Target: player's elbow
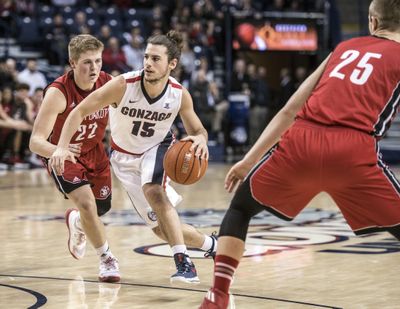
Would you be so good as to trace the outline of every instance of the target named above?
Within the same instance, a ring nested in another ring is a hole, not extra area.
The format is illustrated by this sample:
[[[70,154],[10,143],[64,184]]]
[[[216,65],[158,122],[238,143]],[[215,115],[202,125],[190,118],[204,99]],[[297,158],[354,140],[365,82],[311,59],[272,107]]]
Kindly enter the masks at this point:
[[[38,152],[38,148],[37,147],[38,143],[37,140],[37,136],[35,134],[31,134],[31,136],[29,142],[29,148],[31,152],[36,153]]]

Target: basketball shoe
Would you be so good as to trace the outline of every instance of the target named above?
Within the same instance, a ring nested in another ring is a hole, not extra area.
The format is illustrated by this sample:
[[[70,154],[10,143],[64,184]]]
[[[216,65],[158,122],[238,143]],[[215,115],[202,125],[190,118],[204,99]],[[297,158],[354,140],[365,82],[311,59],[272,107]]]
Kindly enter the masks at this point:
[[[108,282],[112,283],[120,281],[119,264],[117,259],[111,254],[104,254],[100,257],[99,274],[99,281],[104,282]]]
[[[215,260],[216,252],[216,246],[218,238],[218,235],[217,237],[216,232],[214,232],[209,236],[212,238],[213,244],[212,242],[212,247],[204,253],[204,256],[205,258],[212,257],[214,261]]]
[[[77,220],[79,217],[79,210],[71,208],[67,210],[65,215],[67,227],[69,232],[68,245],[69,250],[71,254],[74,258],[79,260],[85,255],[86,247],[86,237],[83,231],[77,227]]]
[[[211,288],[207,293],[203,300],[202,304],[200,305],[199,309],[235,309],[235,305],[233,295],[229,294],[227,294],[217,289]]]
[[[189,256],[183,253],[178,253],[174,255],[175,265],[176,263],[177,272],[173,275],[171,276],[170,281],[172,283],[181,283],[179,282],[188,283],[192,283],[196,284],[201,282],[200,281],[197,275],[197,272],[194,264],[190,261]]]

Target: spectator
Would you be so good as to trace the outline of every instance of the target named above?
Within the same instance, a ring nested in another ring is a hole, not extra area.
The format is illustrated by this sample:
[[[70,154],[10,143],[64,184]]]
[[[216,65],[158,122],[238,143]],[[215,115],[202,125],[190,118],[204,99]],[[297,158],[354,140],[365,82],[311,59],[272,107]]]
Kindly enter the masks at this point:
[[[18,74],[18,82],[28,84],[30,88],[29,93],[30,96],[33,95],[35,89],[39,87],[44,88],[46,87],[47,83],[46,79],[43,73],[39,72],[37,68],[37,63],[36,59],[32,58],[31,58],[29,59],[28,59],[26,64],[26,68]]]
[[[51,0],[52,4],[52,5],[60,7],[69,6],[75,6],[77,4],[77,0]]]
[[[268,10],[271,11],[281,11],[281,12],[285,10],[285,0],[273,0],[273,4],[272,2],[268,7]]]
[[[17,84],[15,94],[13,95],[10,89],[3,89],[3,110],[13,119],[20,122],[24,121],[32,124],[33,116],[32,103],[29,99],[28,94],[30,88],[28,84],[20,83],[22,84]],[[23,165],[25,156],[28,154],[28,147],[30,132],[24,132],[14,129],[9,131],[3,136],[4,142],[2,151],[3,161],[16,167],[27,167]]]
[[[4,151],[3,147],[4,143],[4,139],[10,131],[10,129],[17,130],[27,130],[31,129],[31,126],[25,121],[20,121],[12,119],[3,108],[2,91],[0,91],[0,166],[1,164],[0,169],[4,169],[4,167],[8,167],[3,164],[2,165],[1,161]]]
[[[112,36],[112,32],[110,26],[106,25],[102,25],[104,26],[101,26],[100,31],[97,35],[97,38],[105,45],[103,46],[107,46],[107,44],[109,40]]]
[[[213,81],[214,79],[214,72],[211,70],[209,70],[209,63],[207,57],[203,56],[197,61],[195,61],[199,63],[198,67],[199,66],[197,70],[192,73],[192,79],[196,79],[196,76],[200,69],[206,73],[206,78],[209,83]]]
[[[285,67],[281,69],[280,74],[280,89],[278,93],[277,104],[279,109],[284,105],[285,105],[288,100],[293,93],[294,91],[294,85],[290,72],[288,68]]]
[[[130,43],[133,38],[140,41],[141,44],[143,44],[145,40],[144,39],[141,29],[139,26],[135,26],[137,27],[132,27],[129,33],[127,32],[126,32],[122,35],[126,42]]]
[[[47,53],[49,60],[50,64],[56,65],[60,65],[65,63],[69,60],[66,52],[67,50],[67,45],[69,38],[69,28],[64,22],[63,16],[60,14],[56,14],[53,18],[53,25],[49,28],[45,37],[48,46]]]
[[[14,2],[16,2],[16,11],[18,15],[23,16],[32,16],[35,14],[36,8],[36,1],[26,0],[19,0]]]
[[[6,60],[2,59],[0,61],[0,83],[1,87],[9,87],[14,88],[17,82],[17,77],[18,73],[16,70],[16,64],[14,59],[10,58]]]
[[[295,91],[297,90],[306,78],[308,76],[307,71],[307,70],[304,66],[300,66],[296,68],[295,73],[294,90]]]
[[[142,69],[143,65],[144,53],[144,47],[142,44],[142,40],[140,36],[135,35],[131,39],[130,43],[123,46],[122,49],[126,57],[126,62],[129,67],[134,70]]]
[[[187,39],[183,41],[183,44],[180,63],[183,67],[185,71],[185,74],[191,75],[192,73],[195,69],[195,55],[192,49],[190,48],[188,40]]]
[[[249,82],[249,78],[246,72],[246,63],[244,59],[240,58],[239,58],[235,61],[234,65],[233,70],[231,77],[231,91],[234,92],[246,92],[246,89],[248,89]]]
[[[206,72],[203,70],[199,70],[197,73],[196,78],[191,84],[190,90],[193,100],[194,109],[196,113],[200,119],[203,125],[207,132],[211,132],[214,115],[214,110],[212,104],[215,102],[209,101],[209,84],[206,78]]]
[[[269,87],[266,81],[266,68],[262,66],[256,68],[254,65],[254,72],[250,77],[251,80],[250,85],[251,94],[250,97],[250,113],[249,130],[249,134],[250,144],[253,145],[260,135],[264,129],[267,123],[268,107],[270,100],[270,92]]]
[[[70,26],[71,34],[76,35],[81,34],[88,29],[86,14],[82,11],[77,11],[75,14],[74,19],[74,23]]]
[[[31,99],[33,106],[33,118],[36,118],[36,116],[38,112],[43,99],[44,91],[44,89],[40,87],[39,87],[35,89],[34,93],[31,97],[30,99]]]
[[[105,72],[110,72],[114,70],[117,70],[121,72],[128,72],[129,68],[126,61],[126,57],[124,51],[120,48],[120,43],[117,37],[111,37],[108,41],[107,47],[104,49],[103,56],[103,64]]]
[[[213,80],[209,84],[209,95],[208,99],[209,103],[213,108],[214,114],[212,121],[210,139],[215,139],[219,142],[222,143],[224,140],[223,124],[225,121],[225,117],[227,112],[229,108],[229,104],[227,100],[222,96],[217,85]]]

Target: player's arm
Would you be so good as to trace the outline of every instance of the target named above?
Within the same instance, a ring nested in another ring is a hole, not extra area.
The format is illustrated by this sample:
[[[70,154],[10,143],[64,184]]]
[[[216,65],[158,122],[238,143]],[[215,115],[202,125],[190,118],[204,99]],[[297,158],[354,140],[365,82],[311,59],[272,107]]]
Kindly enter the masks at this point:
[[[49,158],[56,149],[56,145],[51,144],[48,139],[52,131],[57,118],[58,114],[62,113],[66,108],[66,99],[62,92],[58,89],[54,87],[50,87],[47,91],[44,98],[34,123],[29,145],[31,151],[38,154],[43,157]]]
[[[200,156],[204,159],[208,159],[208,149],[207,145],[208,135],[206,130],[194,110],[192,98],[187,89],[183,87],[183,90],[181,106],[179,113],[188,136],[182,139],[184,141],[190,140],[193,141],[192,149],[196,149],[195,155]]]
[[[32,125],[27,122],[23,120],[16,120],[10,117],[4,110],[1,104],[0,105],[0,127],[8,128],[18,130],[24,131],[28,131],[32,130]]]
[[[126,88],[126,82],[122,75],[111,80],[103,86],[93,92],[82,101],[68,116],[63,127],[59,142],[57,147],[66,149],[72,137],[85,117],[111,104],[116,106],[120,103]]]
[[[240,183],[248,173],[253,166],[257,163],[266,152],[278,142],[284,132],[294,123],[296,115],[303,106],[311,94],[323,73],[330,56],[330,54],[309,77],[305,80],[294,94],[290,98],[283,108],[279,111],[267,126],[253,146],[244,157],[244,158],[233,166],[228,173],[225,179],[225,188],[230,192],[235,189],[236,185]]]
[[[6,120],[0,119],[0,127],[18,130],[24,131],[28,131],[32,129],[31,125],[25,121],[21,120],[15,120],[11,118],[7,118]]]
[[[100,88],[93,92],[82,101],[68,116],[64,124],[57,147],[50,159],[50,164],[56,170],[57,174],[62,174],[64,170],[64,160],[70,160],[75,163],[75,159],[72,154],[68,149],[68,145],[72,137],[85,117],[109,105],[118,106],[126,90],[126,82],[123,76],[118,76],[110,81]]]

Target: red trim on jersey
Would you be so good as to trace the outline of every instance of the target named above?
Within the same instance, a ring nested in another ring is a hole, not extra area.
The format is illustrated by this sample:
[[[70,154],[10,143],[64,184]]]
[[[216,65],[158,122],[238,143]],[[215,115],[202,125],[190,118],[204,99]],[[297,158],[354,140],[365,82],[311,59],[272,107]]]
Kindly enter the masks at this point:
[[[166,190],[167,180],[167,176],[165,172],[165,170],[163,174],[162,187],[165,192]]]
[[[144,153],[134,153],[127,151],[115,144],[115,143],[111,137],[111,148],[122,153],[133,155],[141,155]]]
[[[182,86],[179,84],[174,83],[169,80],[169,85],[170,83],[171,87],[179,89],[182,89]]]
[[[138,77],[130,78],[126,79],[126,82],[129,83],[134,83],[141,80],[141,76],[136,76]]]

